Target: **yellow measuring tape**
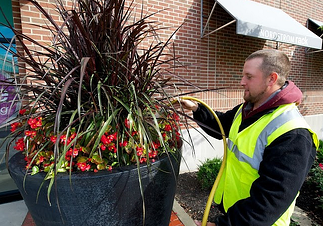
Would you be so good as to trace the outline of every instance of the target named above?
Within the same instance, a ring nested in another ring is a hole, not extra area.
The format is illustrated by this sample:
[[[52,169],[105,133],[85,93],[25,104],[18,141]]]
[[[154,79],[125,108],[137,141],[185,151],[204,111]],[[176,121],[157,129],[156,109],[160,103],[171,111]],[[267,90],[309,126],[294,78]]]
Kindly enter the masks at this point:
[[[224,151],[222,163],[218,174],[216,179],[213,185],[207,201],[206,207],[205,208],[202,222],[202,226],[206,226],[210,210],[213,199],[218,185],[221,177],[223,173],[226,162],[227,156],[226,158],[227,146],[226,139],[224,131],[221,123],[219,119],[211,107],[204,102],[196,98],[187,96],[179,97],[185,101],[186,100],[190,100],[195,101],[203,105],[204,106],[212,113],[216,120],[219,126],[220,130],[223,140]],[[172,102],[174,103],[179,101],[177,100],[176,100]]]

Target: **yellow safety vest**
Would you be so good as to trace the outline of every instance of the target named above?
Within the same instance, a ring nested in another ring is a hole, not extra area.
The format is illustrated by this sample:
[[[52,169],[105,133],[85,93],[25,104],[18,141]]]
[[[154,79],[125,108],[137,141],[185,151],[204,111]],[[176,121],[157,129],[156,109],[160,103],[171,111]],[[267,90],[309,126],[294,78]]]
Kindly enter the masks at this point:
[[[303,117],[298,110],[295,104],[287,104],[279,107],[271,113],[264,115],[254,123],[243,130],[239,132],[239,127],[242,120],[242,105],[237,112],[234,119],[229,133],[227,155],[227,160],[225,168],[214,197],[215,203],[220,204],[223,198],[223,205],[226,212],[233,205],[238,201],[249,197],[251,185],[259,176],[258,172],[260,164],[263,158],[264,149],[273,142],[276,138],[289,131],[298,128],[306,128],[311,132],[314,142],[317,148],[319,142],[316,134],[311,130]],[[282,216],[275,222],[274,226],[288,226],[290,222],[290,218],[295,207],[296,197],[294,201]]]

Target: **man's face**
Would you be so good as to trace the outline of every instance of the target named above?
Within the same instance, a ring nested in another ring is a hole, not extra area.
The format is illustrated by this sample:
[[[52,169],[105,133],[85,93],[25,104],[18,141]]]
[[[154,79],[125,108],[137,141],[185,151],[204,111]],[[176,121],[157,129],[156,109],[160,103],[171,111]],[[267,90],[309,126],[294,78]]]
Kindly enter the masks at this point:
[[[268,88],[269,76],[265,77],[260,69],[260,67],[262,63],[262,59],[260,58],[255,58],[245,62],[243,70],[243,76],[240,83],[243,88],[244,88],[244,100],[247,102],[253,103],[254,105],[254,109],[259,107],[270,95]]]

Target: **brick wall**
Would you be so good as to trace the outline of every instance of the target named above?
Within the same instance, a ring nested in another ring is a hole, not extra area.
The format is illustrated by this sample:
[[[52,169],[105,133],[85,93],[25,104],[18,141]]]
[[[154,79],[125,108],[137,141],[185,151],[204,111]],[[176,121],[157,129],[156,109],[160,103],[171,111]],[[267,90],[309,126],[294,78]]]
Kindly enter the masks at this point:
[[[196,86],[195,88],[178,84],[182,93],[199,89],[205,89],[222,88],[219,90],[195,94],[195,96],[205,101],[213,107],[220,110],[226,110],[243,101],[241,90],[239,86],[244,59],[253,51],[265,48],[276,48],[277,43],[260,39],[235,34],[235,24],[230,25],[216,32],[201,39],[201,26],[200,22],[201,12],[201,0],[145,0],[144,10],[149,13],[161,11],[150,19],[158,21],[161,27],[168,27],[168,29],[160,30],[160,38],[165,41],[181,25],[173,39],[176,54],[180,59],[180,67],[176,69],[176,74],[184,78]],[[292,64],[292,70],[290,78],[300,87],[304,94],[304,99],[301,108],[304,115],[323,114],[323,52],[313,53],[306,53],[307,48],[279,43],[278,48],[283,51],[290,57]],[[275,7],[280,8],[304,26],[309,17],[323,22],[323,0],[256,0],[258,2]],[[46,30],[30,24],[44,25],[43,20],[25,0],[13,0],[14,22],[19,27],[21,22],[22,31],[44,42],[48,41],[50,35]],[[206,33],[232,20],[230,16],[218,6],[215,13],[212,17]],[[203,20],[205,24],[215,0],[203,0]],[[37,2],[46,6],[54,13],[53,6],[54,0],[43,0]],[[137,0],[138,9],[142,1]]]

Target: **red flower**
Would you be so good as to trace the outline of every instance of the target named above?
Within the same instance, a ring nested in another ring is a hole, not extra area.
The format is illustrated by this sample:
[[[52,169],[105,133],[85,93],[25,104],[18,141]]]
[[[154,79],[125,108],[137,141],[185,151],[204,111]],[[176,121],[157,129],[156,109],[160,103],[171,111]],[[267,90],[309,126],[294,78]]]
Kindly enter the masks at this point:
[[[176,139],[178,142],[181,138],[181,134],[178,132],[176,132]]]
[[[128,143],[127,141],[124,141],[119,143],[120,147],[125,147],[129,144]]]
[[[70,150],[68,150],[65,155],[65,159],[68,161],[72,160],[71,159],[71,156],[72,154]]]
[[[61,143],[65,143],[66,139],[66,135],[64,134],[60,136],[60,141]]]
[[[31,161],[31,159],[26,156],[25,156],[24,160],[29,164]]]
[[[32,138],[36,136],[37,132],[34,130],[26,130],[25,133],[25,135]]]
[[[125,119],[125,123],[124,121],[126,128],[130,129],[128,128],[130,128],[130,120],[129,119]]]
[[[319,167],[323,170],[323,164],[321,163],[319,163]]]
[[[77,163],[78,168],[82,171],[88,171],[90,169],[90,165],[85,162],[81,162],[83,163]]]
[[[75,148],[73,150],[72,148],[72,153],[73,157],[76,157],[78,154],[79,150]]]
[[[24,115],[26,111],[26,109],[21,109],[20,111],[19,109],[19,114],[22,115]]]
[[[67,144],[70,144],[75,138],[76,137],[76,133],[72,133],[70,137],[68,139]]]
[[[39,117],[35,118],[29,118],[28,121],[29,126],[33,129],[35,129],[42,126],[42,117]]]
[[[173,114],[172,116],[171,116],[174,120],[178,122],[179,120],[180,122],[180,118],[178,114],[174,113]]]
[[[56,134],[55,136],[50,136],[50,139],[52,143],[55,143],[57,139],[57,138]]]
[[[117,140],[117,132],[114,133],[108,136],[108,138],[112,143],[113,140]]]
[[[141,147],[138,147],[136,148],[137,156],[142,156],[143,154],[143,150],[145,150]]]
[[[116,147],[114,143],[110,143],[110,145],[108,147],[109,151],[113,151],[115,154],[117,150],[116,151]]]
[[[140,158],[140,163],[143,163],[147,161],[148,160],[144,157],[142,158]]]
[[[11,124],[11,128],[10,131],[13,132],[18,128],[22,126],[22,123],[18,122],[13,123]]]
[[[102,143],[105,144],[109,144],[109,142],[108,138],[104,135],[102,135],[101,140]]]
[[[152,149],[149,153],[149,158],[156,158],[157,156],[158,151],[154,151]]]
[[[121,125],[111,126],[102,136],[98,138],[96,132],[90,135],[95,137],[85,136],[93,140],[100,139],[98,147],[94,152],[95,155],[100,154],[101,161],[94,156],[91,161],[90,157],[92,153],[91,146],[84,144],[84,139],[78,135],[84,132],[76,133],[77,128],[71,128],[70,133],[58,131],[59,135],[54,133],[54,128],[51,122],[47,123],[46,119],[41,117],[28,118],[18,122],[11,124],[11,132],[24,129],[24,138],[17,139],[14,149],[26,152],[26,163],[28,167],[38,166],[40,172],[45,171],[55,163],[50,162],[54,155],[54,147],[63,150],[66,143],[70,147],[66,151],[64,158],[70,162],[61,166],[69,170],[89,171],[92,170],[96,172],[103,169],[112,170],[111,164],[114,164],[119,156],[115,153],[119,150],[121,155],[129,155],[128,162],[133,162],[135,156],[141,164],[148,161],[154,162],[159,154],[165,152],[161,148],[158,138],[151,142],[147,147],[141,144],[140,132],[134,130],[135,126],[131,131],[130,128],[136,123],[131,119],[125,119],[125,125]],[[175,138],[180,140],[180,135],[177,131],[177,125],[174,119],[177,115],[172,116],[168,115],[166,121],[163,116],[159,122],[159,127],[162,132],[166,145],[172,148],[176,142]],[[30,110],[21,110],[18,114],[28,115]],[[133,149],[129,147],[131,142],[136,147],[133,154]],[[126,128],[130,129],[120,133],[119,131]],[[27,123],[27,128],[18,128],[26,125]],[[38,150],[44,150],[39,154]]]
[[[49,162],[51,163],[44,163],[44,167],[47,167],[52,165],[53,164],[55,163],[53,162]]]
[[[169,124],[165,125],[165,129],[164,127],[165,131],[171,131],[172,129],[171,125],[170,126]]]
[[[24,138],[22,138],[18,139],[18,140],[15,144],[17,145],[13,147],[15,148],[13,149],[15,149],[19,151],[23,151],[25,149]]]
[[[158,140],[157,142],[153,142],[152,145],[152,146],[154,149],[158,149],[160,146],[160,144]]]
[[[44,162],[45,159],[44,156],[40,156],[39,159],[40,164],[41,163]]]
[[[66,156],[73,156],[75,159],[76,155],[77,157],[78,155],[79,150],[76,148],[72,149],[74,148],[70,148],[66,153],[65,157]]]
[[[38,117],[36,122],[35,125],[37,127],[41,127],[42,125],[42,117]]]
[[[106,150],[106,147],[103,143],[100,147],[100,148],[102,151]]]

